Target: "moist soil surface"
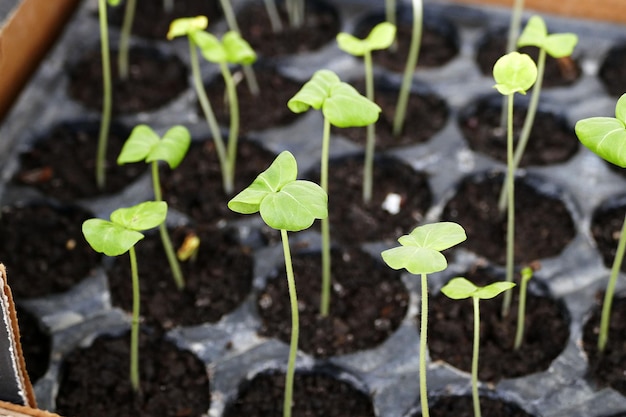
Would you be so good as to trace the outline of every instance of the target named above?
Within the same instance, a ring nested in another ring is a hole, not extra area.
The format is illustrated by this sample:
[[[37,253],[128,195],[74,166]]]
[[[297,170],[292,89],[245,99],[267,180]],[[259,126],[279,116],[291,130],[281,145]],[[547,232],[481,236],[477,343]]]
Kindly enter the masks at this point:
[[[140,381],[141,392],[135,394],[129,382],[130,335],[128,332],[120,337],[100,336],[90,347],[76,350],[69,354],[64,363],[57,399],[57,413],[67,417],[109,417],[113,416],[126,417],[170,417],[174,416],[197,417],[205,416],[210,406],[208,377],[203,363],[189,352],[180,350],[156,332],[152,333],[144,332],[140,333],[139,359]]]
[[[549,112],[539,110],[536,114],[528,142],[520,162],[521,167],[532,165],[542,166],[565,162],[575,154],[579,148],[579,142],[573,129],[569,127],[562,116]],[[506,127],[501,127],[502,99],[498,97],[479,101],[460,117],[459,123],[463,135],[472,149],[495,159],[507,163],[507,136]],[[527,107],[516,106],[513,113],[514,146],[517,146],[527,112]]]
[[[175,250],[181,247],[186,238],[197,235],[201,242],[195,259],[179,263],[185,279],[185,289],[179,290],[176,286],[167,261],[159,233],[152,233],[136,245],[140,285],[141,312],[144,322],[152,326],[158,326],[166,330],[176,326],[187,326],[218,321],[223,315],[232,311],[242,303],[251,289],[253,263],[251,254],[237,243],[227,232],[216,228],[203,228],[179,227],[169,232]],[[108,274],[111,294],[113,304],[130,312],[132,308],[132,284],[130,274],[129,256],[119,256]]]
[[[621,231],[626,213],[626,196],[622,196],[608,201],[594,211],[591,223],[591,232],[594,239],[597,244],[597,248],[601,255],[605,266],[610,269],[614,261],[616,254]],[[626,262],[622,262],[621,266],[621,270],[626,272]]]
[[[352,249],[336,249],[331,253],[331,274],[332,278],[329,315],[323,318],[319,313],[321,286],[321,253],[292,254],[298,298],[300,321],[299,349],[317,357],[330,357],[372,348],[382,343],[400,324],[406,314],[409,295],[397,272],[391,270],[364,252]],[[276,276],[269,280],[265,288],[257,297],[258,309],[263,322],[259,333],[264,336],[277,338],[289,344],[291,329],[290,301],[286,276],[283,265]]]
[[[59,124],[37,141],[31,149],[20,155],[20,168],[11,181],[16,184],[32,186],[49,196],[59,200],[69,202],[74,200],[119,192],[148,170],[145,163],[118,165],[116,160],[131,131],[118,125],[111,125],[106,154],[106,179],[105,186],[102,190],[96,185],[95,172],[99,123],[95,122],[81,122]]]
[[[132,47],[129,52],[129,69],[127,80],[122,80],[119,76],[117,65],[111,65],[112,89],[112,114],[131,114],[155,110],[165,105],[177,97],[188,88],[187,75],[187,69],[181,60],[173,55],[166,56],[156,50],[143,47]],[[68,93],[70,97],[86,106],[90,109],[100,111],[103,103],[103,79],[101,53],[99,49],[86,52],[85,56],[70,68],[69,73]],[[117,55],[117,51],[110,51],[111,59],[114,64]]]
[[[480,316],[481,324],[478,377],[481,381],[497,382],[501,379],[519,377],[547,370],[551,363],[565,348],[569,335],[569,324],[565,317],[563,306],[536,290],[531,285],[527,296],[523,344],[517,349],[513,349],[517,324],[519,297],[519,286],[514,288],[510,312],[504,319],[501,314],[502,310],[503,295],[487,300],[480,300]],[[466,372],[470,373],[473,348],[474,324],[473,304],[471,299],[453,300],[440,293],[430,299],[429,328],[429,349],[432,360],[441,360]],[[478,268],[463,275],[477,286],[483,286],[496,281],[503,281],[504,277],[482,268]]]
[[[474,417],[473,404],[473,400],[471,396],[452,396],[450,397],[442,397],[438,399],[434,405],[430,407],[430,416],[435,417]],[[493,398],[480,397],[481,414],[484,416],[493,417],[531,417],[533,416],[525,412],[517,405]],[[415,414],[411,417],[417,417],[422,414]]]
[[[301,27],[290,27],[285,9],[285,2],[277,2],[278,10],[282,24],[282,30],[274,32],[266,10],[261,2],[251,2],[238,12],[236,17],[242,36],[252,47],[259,56],[269,58],[315,51],[327,44],[334,41],[341,24],[337,11],[331,5],[318,1],[305,1],[305,16]]]
[[[240,134],[246,134],[252,131],[258,131],[287,125],[297,119],[299,115],[293,112],[288,108],[287,103],[300,89],[302,84],[294,81],[282,75],[273,67],[261,65],[256,65],[254,69],[255,76],[260,88],[259,94],[252,94],[244,79],[243,70],[238,70],[233,73],[234,78],[243,77],[237,85],[238,104],[240,115]],[[221,75],[205,88],[217,121],[224,127],[230,127],[230,111],[223,80]],[[199,115],[203,113],[198,106]]]
[[[372,417],[376,415],[369,397],[349,384],[322,372],[296,372],[294,380],[294,387],[292,415],[302,417],[324,416],[329,417]],[[285,375],[280,373],[268,373],[258,375],[241,386],[239,397],[225,408],[224,417],[274,417],[282,415],[285,383]]]
[[[59,207],[44,203],[33,203],[22,206],[3,206],[0,220],[0,253],[3,257],[2,261],[7,267],[8,280],[14,297],[17,302],[21,299],[41,297],[59,293],[69,289],[88,276],[90,272],[100,264],[101,256],[91,249],[81,233],[82,222],[94,216],[78,207]]]
[[[331,239],[347,244],[355,245],[366,242],[385,240],[392,241],[407,233],[420,222],[430,206],[432,198],[426,175],[415,171],[410,167],[394,159],[382,157],[375,159],[373,173],[373,191],[371,201],[364,204],[362,195],[363,173],[363,155],[332,160],[329,166],[329,218]],[[392,202],[388,205],[390,197],[399,197],[399,202],[396,208]],[[308,174],[315,182],[319,182],[319,172]]]
[[[576,232],[573,221],[565,204],[555,196],[542,193],[533,185],[531,177],[516,178],[514,189],[515,193],[515,227],[514,256],[515,264],[529,264],[537,260],[558,255],[574,237]],[[499,265],[506,264],[506,232],[507,228],[506,213],[500,214],[497,205],[503,182],[503,174],[489,173],[465,178],[460,184],[455,196],[451,198],[445,206],[442,215],[442,221],[451,221],[461,224],[465,228],[468,238],[463,244],[465,248]]]
[[[626,92],[626,44],[622,44],[611,48],[600,68],[599,72],[599,76],[603,83],[607,92],[614,97],[619,97]]]

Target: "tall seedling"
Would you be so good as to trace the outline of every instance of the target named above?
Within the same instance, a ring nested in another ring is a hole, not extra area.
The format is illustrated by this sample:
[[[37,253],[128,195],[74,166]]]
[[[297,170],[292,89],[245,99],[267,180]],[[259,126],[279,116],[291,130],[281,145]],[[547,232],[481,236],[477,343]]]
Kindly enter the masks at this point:
[[[427,274],[443,271],[447,268],[447,260],[441,252],[466,240],[465,230],[458,224],[451,222],[440,222],[417,227],[409,235],[405,235],[397,239],[401,246],[383,251],[381,255],[384,261],[394,270],[405,269],[410,273],[421,276],[421,308],[419,373],[420,381],[420,397],[422,416],[428,417],[429,413],[427,391],[426,370],[428,308],[428,289]]]
[[[624,145],[626,141],[626,93],[618,99],[615,109],[615,117],[593,117],[580,120],[575,124],[575,132],[581,143],[606,161],[626,169],[626,149]],[[598,347],[600,352],[604,351],[608,340],[608,334],[612,304],[616,284],[626,248],[626,216],[621,229],[616,254],[612,267],[603,302]]]
[[[342,128],[351,127],[361,127],[377,122],[381,108],[360,94],[354,87],[340,80],[334,72],[325,69],[317,71],[288,102],[289,109],[296,113],[306,112],[311,108],[322,111],[324,118],[324,124],[322,142],[320,181],[322,189],[328,194],[328,176],[330,129],[331,125]],[[330,234],[328,217],[322,220],[322,292],[320,310],[321,316],[327,316],[329,311],[330,299],[331,268],[330,263]]]
[[[118,156],[117,163],[121,164],[143,161],[151,164],[154,195],[156,201],[162,201],[158,162],[163,161],[167,163],[171,169],[175,169],[182,161],[190,146],[191,138],[187,129],[182,126],[175,126],[168,130],[161,139],[148,125],[139,125],[134,128]],[[184,287],[185,281],[167,230],[166,224],[162,223],[159,227],[159,231],[164,248],[176,286],[180,289]]]
[[[322,219],[327,217],[327,194],[321,187],[311,181],[297,180],[297,163],[292,154],[287,151],[282,151],[268,169],[259,175],[250,186],[242,191],[229,201],[228,206],[233,211],[244,214],[259,213],[267,225],[281,232],[290,299],[292,320],[292,329],[290,343],[288,366],[286,378],[283,411],[283,417],[290,417],[292,408],[293,384],[299,332],[299,318],[296,288],[291,258],[287,232],[295,232],[309,228],[313,223],[315,219]]]
[[[167,203],[150,201],[127,208],[121,208],[114,211],[110,217],[110,221],[95,218],[86,220],[81,227],[87,241],[95,251],[110,256],[118,256],[128,252],[130,257],[131,274],[133,293],[133,306],[131,327],[130,372],[131,386],[135,391],[139,391],[139,327],[140,305],[140,293],[136,254],[134,247],[137,242],[145,237],[141,232],[158,226],[164,222],[167,214]]]
[[[396,32],[396,28],[392,23],[384,22],[375,26],[370,33],[365,39],[359,39],[348,33],[338,33],[337,40],[340,49],[354,56],[362,56],[364,60],[364,64],[366,87],[366,96],[370,101],[375,102],[374,93],[374,83],[372,59],[372,51],[389,48],[394,42]],[[371,199],[373,184],[373,166],[375,147],[375,123],[367,125],[367,136],[365,157],[363,179],[363,202],[368,203]]]

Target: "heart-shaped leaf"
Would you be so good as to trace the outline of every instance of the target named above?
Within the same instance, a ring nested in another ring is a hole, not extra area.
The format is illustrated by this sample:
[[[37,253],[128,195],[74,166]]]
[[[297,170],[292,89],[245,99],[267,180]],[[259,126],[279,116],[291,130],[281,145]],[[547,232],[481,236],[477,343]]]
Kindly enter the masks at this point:
[[[554,34],[549,35],[544,20],[539,16],[532,16],[529,20],[518,40],[518,47],[529,46],[535,46],[539,48],[543,48],[549,55],[555,58],[561,58],[571,55],[578,41],[578,36],[572,33]]]
[[[117,163],[120,165],[127,163],[131,163],[145,160],[151,152],[154,146],[155,146],[159,143],[160,139],[156,132],[151,128],[143,123],[135,127],[126,141],[117,159]]]
[[[127,208],[121,208],[114,211],[111,215],[111,221],[116,224],[130,230],[140,231],[150,229],[158,226],[166,219],[167,213],[167,203],[160,201],[149,201]]]
[[[343,32],[338,34],[336,38],[340,49],[354,56],[362,56],[374,50],[379,50],[389,48],[394,40],[396,33],[396,26],[388,22],[381,22],[374,27],[366,38],[362,40],[348,33]]]
[[[332,87],[341,82],[338,76],[332,71],[323,69],[315,72],[311,79],[304,84],[301,88],[287,103],[290,110],[295,113],[301,113],[309,110],[311,107],[316,110],[321,109],[326,99],[329,95]]]
[[[201,31],[207,28],[208,24],[208,18],[205,16],[195,16],[197,17],[182,18],[176,19],[171,22],[167,35],[167,39],[170,40],[176,37],[187,36],[194,32]]]
[[[496,82],[495,88],[503,95],[511,95],[517,92],[524,94],[535,82],[537,78],[537,67],[534,61],[526,54],[521,54],[515,51],[503,56],[496,61],[493,70],[493,75]]]
[[[490,299],[495,297],[501,293],[514,287],[517,284],[510,282],[495,282],[483,287],[478,287],[464,277],[455,277],[448,282],[445,286],[440,289],[442,293],[452,299],[465,299],[471,297],[482,299]]]
[[[207,61],[215,63],[227,63],[227,55],[223,46],[217,37],[210,33],[203,31],[197,31],[190,34],[190,36],[194,43],[200,50],[202,55]]]
[[[122,226],[106,220],[98,219],[89,219],[84,222],[82,226],[82,231],[87,241],[94,250],[100,253],[103,253],[108,256],[118,256],[126,252],[145,236],[137,231],[127,229]]]
[[[175,169],[183,160],[191,144],[191,137],[187,128],[180,125],[178,125],[171,128],[164,134],[163,138],[154,145],[146,158],[146,162],[161,161],[165,161],[171,169]]]
[[[577,136],[581,143],[602,158],[609,162],[626,169],[626,128],[624,123],[616,118],[606,117],[593,117],[578,121],[575,126],[575,131]]]
[[[227,62],[234,64],[251,65],[257,60],[257,56],[253,49],[247,41],[243,39],[239,33],[235,31],[229,31],[222,37],[222,44],[225,50],[227,58]]]
[[[413,274],[428,274],[445,270],[447,267],[447,261],[443,255],[438,251],[427,248],[411,246],[401,246],[386,250],[381,253],[382,258],[388,266],[395,270],[404,269]]]

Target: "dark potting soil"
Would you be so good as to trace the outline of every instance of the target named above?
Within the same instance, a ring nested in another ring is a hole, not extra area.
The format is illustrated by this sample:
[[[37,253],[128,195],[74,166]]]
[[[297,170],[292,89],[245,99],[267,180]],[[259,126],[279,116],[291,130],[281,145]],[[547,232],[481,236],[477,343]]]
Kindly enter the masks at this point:
[[[21,345],[24,357],[26,369],[31,382],[34,383],[39,379],[47,372],[49,364],[51,348],[51,339],[49,334],[44,331],[37,318],[26,309],[16,305],[16,310],[20,335]]]
[[[597,248],[601,255],[605,266],[611,269],[617,252],[618,243],[620,238],[621,230],[625,220],[626,210],[626,196],[620,196],[620,197],[607,201],[595,210],[592,217],[591,226],[591,233],[597,245]],[[626,272],[626,262],[622,262],[621,270]]]
[[[164,3],[168,0],[137,0],[135,14],[132,27],[132,34],[147,38],[165,40],[171,22],[177,18],[192,17],[202,15],[208,17],[209,25],[222,17],[222,11],[217,0],[171,0],[173,6],[172,10],[168,11],[164,9]],[[125,1],[117,7],[109,8],[110,13],[110,17],[109,21],[112,26],[121,27],[125,12]]]
[[[112,103],[112,114],[130,114],[155,110],[167,104],[177,97],[188,88],[187,75],[187,69],[182,61],[174,55],[164,55],[156,50],[143,47],[132,47],[129,52],[129,71],[127,80],[120,79],[116,62],[117,51],[111,51]],[[85,56],[69,69],[68,95],[90,109],[100,111],[103,103],[103,82],[101,53],[99,49],[86,52]]]
[[[217,321],[224,315],[232,311],[244,301],[251,289],[253,263],[251,254],[223,230],[215,228],[198,229],[190,227],[179,227],[169,231],[175,251],[179,248],[187,237],[196,236],[200,238],[200,245],[195,260],[190,260],[180,263],[185,282],[185,288],[179,291],[176,286],[167,261],[159,233],[155,231],[139,242],[136,246],[140,284],[141,314],[147,324],[160,327],[167,330],[175,326],[185,326]],[[108,273],[112,302],[127,311],[132,311],[132,287],[129,257],[124,255],[118,258]]]
[[[391,270],[364,252],[353,249],[337,249],[332,252],[331,259],[332,278],[329,315],[323,318],[319,313],[321,286],[321,252],[292,254],[294,271],[298,297],[300,330],[299,339],[299,349],[317,357],[327,357],[350,353],[374,347],[382,343],[400,324],[406,314],[409,295],[397,272]],[[259,333],[264,336],[277,338],[289,344],[291,332],[291,313],[286,274],[283,265],[277,275],[269,281],[257,300],[259,312],[263,322]]]
[[[444,126],[447,120],[449,112],[445,101],[435,94],[428,92],[417,92],[409,95],[406,112],[406,117],[399,137],[393,136],[393,127],[399,91],[387,87],[376,88],[373,100],[380,106],[382,111],[375,126],[376,138],[376,149],[383,150],[403,146],[407,146],[426,142]],[[333,128],[334,133],[345,137],[355,142],[365,145],[366,141],[366,128]],[[354,84],[361,94],[365,94],[365,89],[362,81]]]
[[[156,333],[141,332],[140,336],[139,359],[140,383],[141,391],[137,394],[132,390],[129,379],[130,343],[130,332],[120,337],[102,336],[96,339],[90,347],[76,350],[70,353],[63,364],[58,395],[56,401],[58,414],[68,417],[140,417],[170,417],[174,416],[197,417],[205,416],[209,407],[209,383],[204,364],[189,352],[183,351]]]
[[[395,159],[386,157],[375,158],[373,172],[373,188],[371,201],[364,204],[362,195],[363,179],[363,154],[331,160],[329,166],[329,217],[331,239],[347,244],[357,245],[361,243],[384,240],[392,241],[407,233],[420,222],[430,206],[432,198],[426,175],[415,170]],[[319,168],[315,172],[305,175],[319,184]],[[399,197],[398,206],[394,208],[393,197]],[[320,227],[318,222],[314,227]]]
[[[473,404],[473,400],[471,396],[449,396],[438,398],[435,404],[429,408],[431,417],[474,417]],[[481,415],[491,417],[533,417],[513,403],[508,403],[498,399],[480,396]],[[416,417],[422,414],[412,415]]]
[[[517,350],[513,349],[517,324],[519,297],[519,287],[514,287],[510,312],[504,319],[501,314],[503,299],[502,295],[492,299],[480,301],[480,317],[481,325],[478,374],[481,381],[497,382],[501,379],[518,377],[547,370],[552,362],[565,348],[569,335],[569,324],[566,318],[564,306],[545,295],[533,290],[531,285],[527,295],[523,343]],[[432,360],[442,360],[466,372],[471,372],[474,333],[473,326],[474,315],[472,299],[453,300],[440,293],[430,298],[429,329],[429,349]],[[504,277],[483,268],[478,268],[461,275],[480,287],[496,281],[504,281]]]
[[[542,83],[542,87],[548,88],[553,87],[563,87],[571,85],[578,80],[582,73],[578,60],[570,57],[558,58],[554,58],[547,54],[546,57],[544,75]],[[478,65],[482,73],[486,76],[492,76],[493,72],[493,67],[496,61],[505,54],[508,35],[503,31],[497,31],[488,34],[479,44],[476,59]],[[539,51],[537,47],[528,46],[517,49],[521,53],[525,53],[531,56],[535,62],[537,62]]]
[[[564,117],[554,113],[540,110],[536,114],[528,142],[520,162],[520,166],[536,165],[541,166],[565,162],[575,154],[579,148],[580,144],[573,129],[569,127]],[[469,108],[460,118],[459,123],[462,132],[470,147],[476,151],[506,163],[507,159],[507,135],[506,126],[501,128],[502,101],[501,97],[491,98],[482,100]],[[514,146],[517,145],[527,112],[527,106],[515,105],[513,114]]]
[[[375,417],[375,413],[369,396],[345,382],[326,374],[313,372],[296,372],[294,380],[294,387],[292,413],[293,417]],[[275,372],[257,375],[252,380],[242,384],[238,398],[226,407],[223,417],[274,417],[282,415],[285,384],[285,374]]]
[[[305,14],[304,21],[300,27],[296,28],[289,25],[284,1],[277,3],[283,29],[278,32],[273,32],[267,11],[261,2],[250,2],[241,10],[237,14],[236,18],[243,37],[261,57],[275,57],[315,51],[327,44],[334,41],[336,36],[339,31],[341,23],[336,9],[330,5],[320,1],[305,1]]]
[[[160,175],[164,199],[169,205],[190,216],[200,224],[217,224],[229,220],[241,220],[243,216],[228,209],[227,203],[234,195],[250,185],[254,179],[274,161],[275,155],[261,146],[253,142],[240,139],[238,143],[238,154],[236,168],[234,193],[230,196],[225,195],[222,183],[222,175],[213,141],[193,142],[185,158],[177,169],[172,171],[165,167]]]
[[[62,292],[67,290],[88,276],[91,270],[99,264],[101,256],[91,249],[81,233],[82,222],[94,216],[82,209],[75,207],[58,207],[43,203],[33,203],[22,206],[3,206],[0,221],[0,246],[1,262],[6,265],[9,284],[16,300],[40,297]]]
[[[95,171],[99,126],[99,122],[61,123],[38,140],[31,149],[20,155],[20,169],[12,179],[13,183],[32,186],[49,196],[59,200],[68,202],[73,200],[105,194],[112,194],[120,191],[148,169],[145,163],[118,165],[116,160],[131,131],[116,124],[111,126],[106,153],[106,186],[101,190],[96,186]]]
[[[600,294],[597,298],[597,305],[591,316],[585,324],[583,332],[583,346],[589,360],[588,373],[587,377],[600,387],[611,387],[626,396],[626,359],[623,348],[626,344],[626,298],[616,296],[613,300],[611,312],[607,343],[603,353],[599,351],[597,346],[600,327],[600,319],[604,295]]]
[[[614,97],[619,97],[626,92],[626,44],[621,44],[615,46],[609,50],[599,70],[599,76],[604,85],[607,92]]]
[[[252,94],[245,80],[242,69],[233,73],[233,77],[241,77],[237,87],[238,100],[240,116],[240,134],[246,134],[252,131],[258,131],[274,127],[285,126],[297,119],[299,115],[293,112],[287,107],[287,103],[300,89],[302,85],[282,75],[272,67],[257,65],[254,69],[255,76],[260,87],[259,94]],[[225,127],[230,128],[230,113],[229,104],[226,98],[223,79],[220,75],[206,87],[207,95],[218,122]],[[202,109],[198,105],[198,112],[203,116]]]
[[[558,255],[574,237],[576,233],[573,221],[564,203],[556,196],[540,192],[533,184],[531,177],[516,178],[514,189],[515,193],[515,225],[514,258],[516,264],[528,264],[536,260]],[[504,265],[506,261],[506,211],[500,214],[497,205],[503,182],[503,174],[489,173],[465,178],[460,184],[455,196],[451,198],[445,206],[442,215],[442,221],[455,221],[465,228],[468,238],[464,245],[467,249],[500,265]]]

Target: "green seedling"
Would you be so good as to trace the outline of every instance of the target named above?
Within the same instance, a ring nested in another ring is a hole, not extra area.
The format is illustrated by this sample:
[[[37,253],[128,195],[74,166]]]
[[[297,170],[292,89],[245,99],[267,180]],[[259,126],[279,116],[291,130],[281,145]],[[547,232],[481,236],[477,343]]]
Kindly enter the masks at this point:
[[[393,24],[386,22],[382,22],[374,27],[365,39],[359,39],[348,33],[342,32],[337,35],[337,41],[340,49],[354,56],[362,56],[364,60],[365,77],[366,85],[366,96],[370,101],[375,102],[374,93],[374,83],[372,59],[372,51],[389,48],[393,44],[396,32],[396,28]],[[363,201],[368,203],[371,199],[373,184],[373,166],[375,146],[375,123],[367,125],[367,136],[365,157],[363,179]]]
[[[328,194],[328,175],[330,132],[330,125],[342,128],[349,127],[362,127],[376,122],[381,111],[380,107],[360,94],[354,87],[340,80],[336,74],[329,70],[324,69],[316,72],[288,102],[289,109],[296,113],[306,112],[311,108],[322,111],[324,118],[322,145],[320,177],[320,184],[323,190]],[[322,232],[322,290],[320,312],[322,316],[328,316],[330,301],[330,276],[331,272],[330,257],[330,234],[328,217],[322,220],[321,228]]]
[[[120,34],[118,50],[118,73],[121,80],[125,80],[128,78],[129,66],[129,44],[134,17],[136,9],[136,0],[126,0],[124,15]]]
[[[294,374],[299,332],[299,318],[297,296],[287,232],[295,232],[309,228],[316,219],[322,219],[327,217],[327,194],[322,188],[313,182],[302,180],[297,180],[297,163],[292,154],[287,151],[282,151],[268,169],[259,175],[250,186],[242,191],[229,201],[228,206],[233,211],[244,214],[251,214],[259,212],[262,218],[267,225],[275,229],[280,230],[281,234],[291,306],[292,326],[284,399],[283,417],[291,417]]]
[[[535,82],[537,78],[537,67],[533,60],[526,54],[521,54],[517,52],[511,52],[498,59],[493,68],[493,74],[498,92],[507,98],[507,171],[503,187],[507,188],[507,233],[506,256],[506,282],[513,282],[514,252],[514,223],[515,219],[514,208],[514,178],[515,174],[513,160],[513,113],[514,93],[524,94]],[[502,312],[504,316],[508,315],[511,301],[510,293],[505,293]]]
[[[106,7],[107,3],[112,6],[117,6],[121,0],[98,0],[99,23],[101,42],[101,52],[103,83],[103,101],[100,126],[99,131],[95,170],[96,185],[101,189],[104,189],[106,182],[106,152],[111,119],[112,101],[112,86],[110,62],[110,56],[108,36],[108,23]]]
[[[251,65],[256,59],[256,55],[248,43],[235,31],[230,31],[225,34],[220,42],[217,37],[204,31],[208,24],[208,19],[202,15],[197,17],[176,19],[171,23],[167,38],[171,39],[181,36],[188,36],[189,42],[192,70],[195,88],[202,108],[214,139],[222,172],[223,187],[226,194],[232,194],[234,187],[235,168],[240,119],[236,86],[228,66],[230,64],[236,64]],[[205,91],[201,77],[196,47],[200,48],[203,57],[210,62],[218,63],[225,83],[228,98],[230,114],[230,128],[227,148],[222,137],[219,126]]]
[[[421,275],[421,295],[420,352],[419,376],[420,380],[420,396],[422,416],[429,417],[426,376],[427,333],[428,313],[428,291],[427,274],[443,271],[447,268],[447,260],[441,252],[466,240],[465,230],[458,224],[451,222],[440,222],[417,227],[408,235],[404,235],[398,239],[401,246],[386,250],[381,253],[383,259],[393,270],[405,269],[412,274]]]
[[[139,331],[140,297],[139,281],[136,255],[134,247],[137,242],[145,237],[141,232],[158,226],[164,222],[167,215],[167,204],[163,202],[148,201],[129,208],[121,208],[114,211],[110,217],[110,221],[95,218],[86,220],[81,227],[87,241],[94,250],[109,256],[120,256],[128,251],[130,259],[133,294],[133,301],[131,330],[130,377],[131,385],[135,391],[139,391],[139,364],[138,360],[139,354]]]
[[[182,161],[188,150],[191,142],[189,131],[184,127],[179,125],[170,128],[161,139],[153,129],[146,125],[139,125],[134,128],[122,149],[117,161],[118,165],[142,161],[151,164],[154,194],[156,201],[162,201],[158,162],[163,161],[167,163],[171,169],[175,169]],[[185,283],[183,275],[172,245],[165,222],[159,226],[160,235],[176,286],[180,289],[184,288]]]
[[[603,159],[622,168],[626,168],[626,149],[624,145],[626,141],[626,93],[618,99],[615,109],[615,117],[593,117],[580,120],[575,124],[575,132],[581,143]],[[603,302],[598,348],[601,353],[605,349],[608,338],[609,325],[614,291],[626,248],[626,216],[621,229],[616,255],[612,267]]]
[[[413,10],[413,26],[409,52],[402,81],[394,118],[393,127],[393,135],[397,137],[402,133],[403,128],[406,117],[406,112],[413,76],[417,65],[422,36],[423,18],[423,4],[422,0],[412,0]]]
[[[525,315],[526,308],[527,290],[528,283],[533,276],[533,269],[530,267],[524,267],[521,271],[520,292],[518,310],[517,324],[516,333],[514,344],[514,349],[517,350],[521,345],[524,337]]]
[[[449,281],[445,286],[441,288],[441,292],[449,298],[457,300],[461,299],[472,298],[474,314],[474,327],[473,350],[471,371],[473,404],[475,417],[481,417],[480,402],[478,392],[478,363],[480,340],[480,316],[479,303],[480,299],[490,299],[495,297],[501,293],[510,289],[515,286],[515,283],[509,282],[496,282],[482,287],[478,287],[464,277],[456,277]]]
[[[539,16],[532,16],[528,22],[517,43],[518,47],[533,46],[539,48],[539,53],[537,63],[537,80],[533,87],[527,112],[513,159],[513,170],[515,171],[518,167],[528,142],[533,125],[540,97],[545,66],[546,54],[554,58],[563,58],[571,55],[577,43],[578,39],[577,35],[572,33],[554,34],[548,34],[546,25],[543,19]],[[501,211],[504,211],[506,204],[506,187],[503,186],[498,205]]]

